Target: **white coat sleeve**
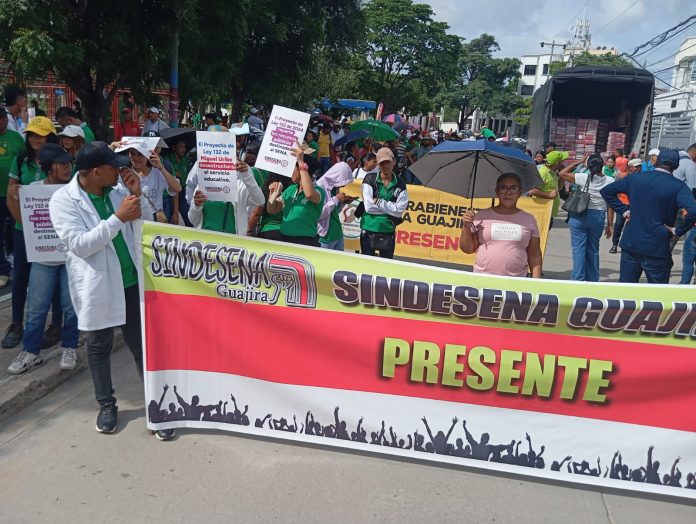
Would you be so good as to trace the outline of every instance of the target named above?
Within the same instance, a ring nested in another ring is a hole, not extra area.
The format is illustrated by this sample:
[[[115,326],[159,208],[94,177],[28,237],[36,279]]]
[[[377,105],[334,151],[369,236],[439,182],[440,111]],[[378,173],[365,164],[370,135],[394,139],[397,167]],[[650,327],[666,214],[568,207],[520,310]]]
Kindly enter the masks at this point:
[[[101,220],[97,226],[91,230],[87,228],[76,205],[65,191],[58,191],[51,199],[49,205],[49,211],[56,233],[74,255],[84,259],[106,248],[112,241],[117,234],[123,230],[126,224],[113,213],[107,220]]]
[[[203,207],[197,207],[192,201],[188,211],[188,217],[194,227],[198,228],[202,228],[203,216]]]
[[[371,214],[383,214],[383,211],[377,206],[375,204],[373,193],[373,189],[371,185],[363,182],[362,187],[362,193],[363,201],[366,213]]]
[[[193,199],[198,182],[198,178],[197,173],[198,162],[196,162],[191,169],[188,174],[187,181],[185,189],[185,196],[188,203],[192,206]]]
[[[408,197],[407,190],[404,190],[399,193],[396,202],[393,202],[381,200],[379,201],[378,206],[382,211],[383,213],[391,215],[400,218],[406,210],[408,206]]]
[[[245,207],[256,207],[265,205],[265,198],[261,189],[258,185],[250,168],[246,172],[238,171],[238,177],[243,182],[247,189],[247,201],[246,206],[243,202],[239,202],[240,205],[245,205]]]

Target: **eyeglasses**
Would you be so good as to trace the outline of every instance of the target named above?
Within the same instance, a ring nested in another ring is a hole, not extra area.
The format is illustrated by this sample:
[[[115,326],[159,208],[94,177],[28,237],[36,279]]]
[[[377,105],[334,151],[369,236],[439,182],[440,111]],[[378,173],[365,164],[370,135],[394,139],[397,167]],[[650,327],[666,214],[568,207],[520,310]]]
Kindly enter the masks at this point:
[[[499,186],[498,185],[497,190],[502,193],[516,193],[520,191],[521,187],[521,186],[517,185],[513,185],[511,186]]]

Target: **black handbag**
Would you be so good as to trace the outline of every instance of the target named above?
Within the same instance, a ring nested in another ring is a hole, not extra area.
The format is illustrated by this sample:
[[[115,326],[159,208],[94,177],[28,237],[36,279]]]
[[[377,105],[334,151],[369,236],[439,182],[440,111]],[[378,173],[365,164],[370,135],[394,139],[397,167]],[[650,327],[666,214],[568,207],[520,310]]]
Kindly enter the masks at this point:
[[[376,251],[390,250],[395,247],[395,239],[394,234],[376,233],[369,232],[368,237],[369,243],[371,248]]]
[[[587,182],[582,189],[577,189],[571,192],[566,200],[561,207],[561,208],[569,213],[577,215],[581,215],[585,213],[589,205],[590,195],[588,190],[590,181],[593,175],[588,174]]]

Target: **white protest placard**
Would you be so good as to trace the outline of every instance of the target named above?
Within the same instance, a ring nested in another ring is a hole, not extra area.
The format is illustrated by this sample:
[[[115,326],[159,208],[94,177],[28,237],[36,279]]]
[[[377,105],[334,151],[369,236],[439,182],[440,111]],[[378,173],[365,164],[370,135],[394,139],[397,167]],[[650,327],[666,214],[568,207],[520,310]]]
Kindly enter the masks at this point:
[[[163,143],[166,147],[166,143],[159,137],[141,137],[123,136],[120,141],[122,145],[115,149],[116,154],[132,148],[136,150],[148,158],[149,158],[156,147],[161,147]]]
[[[20,208],[28,262],[65,262],[65,256],[66,246],[58,237],[52,224],[49,212],[49,202],[53,194],[64,185],[60,184],[32,184],[19,187]]]
[[[198,166],[197,172],[198,178],[197,188],[205,193],[209,201],[220,201],[236,203],[238,199],[237,172],[235,167],[236,161],[236,135],[226,132],[218,132],[196,131]]]
[[[295,169],[296,161],[292,151],[298,142],[302,145],[309,124],[310,114],[274,105],[268,124],[257,158],[255,167],[286,176],[290,177]]]

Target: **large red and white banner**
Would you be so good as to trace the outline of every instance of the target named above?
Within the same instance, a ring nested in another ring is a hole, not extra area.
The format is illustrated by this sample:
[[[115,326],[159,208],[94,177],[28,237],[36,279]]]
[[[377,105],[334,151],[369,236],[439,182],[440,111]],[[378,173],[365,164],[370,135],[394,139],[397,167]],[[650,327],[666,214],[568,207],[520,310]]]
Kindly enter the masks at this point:
[[[696,309],[692,287],[595,284],[492,277],[145,222],[142,243],[142,277],[148,423],[150,429],[183,427],[212,428],[297,440],[573,482],[696,498]]]

